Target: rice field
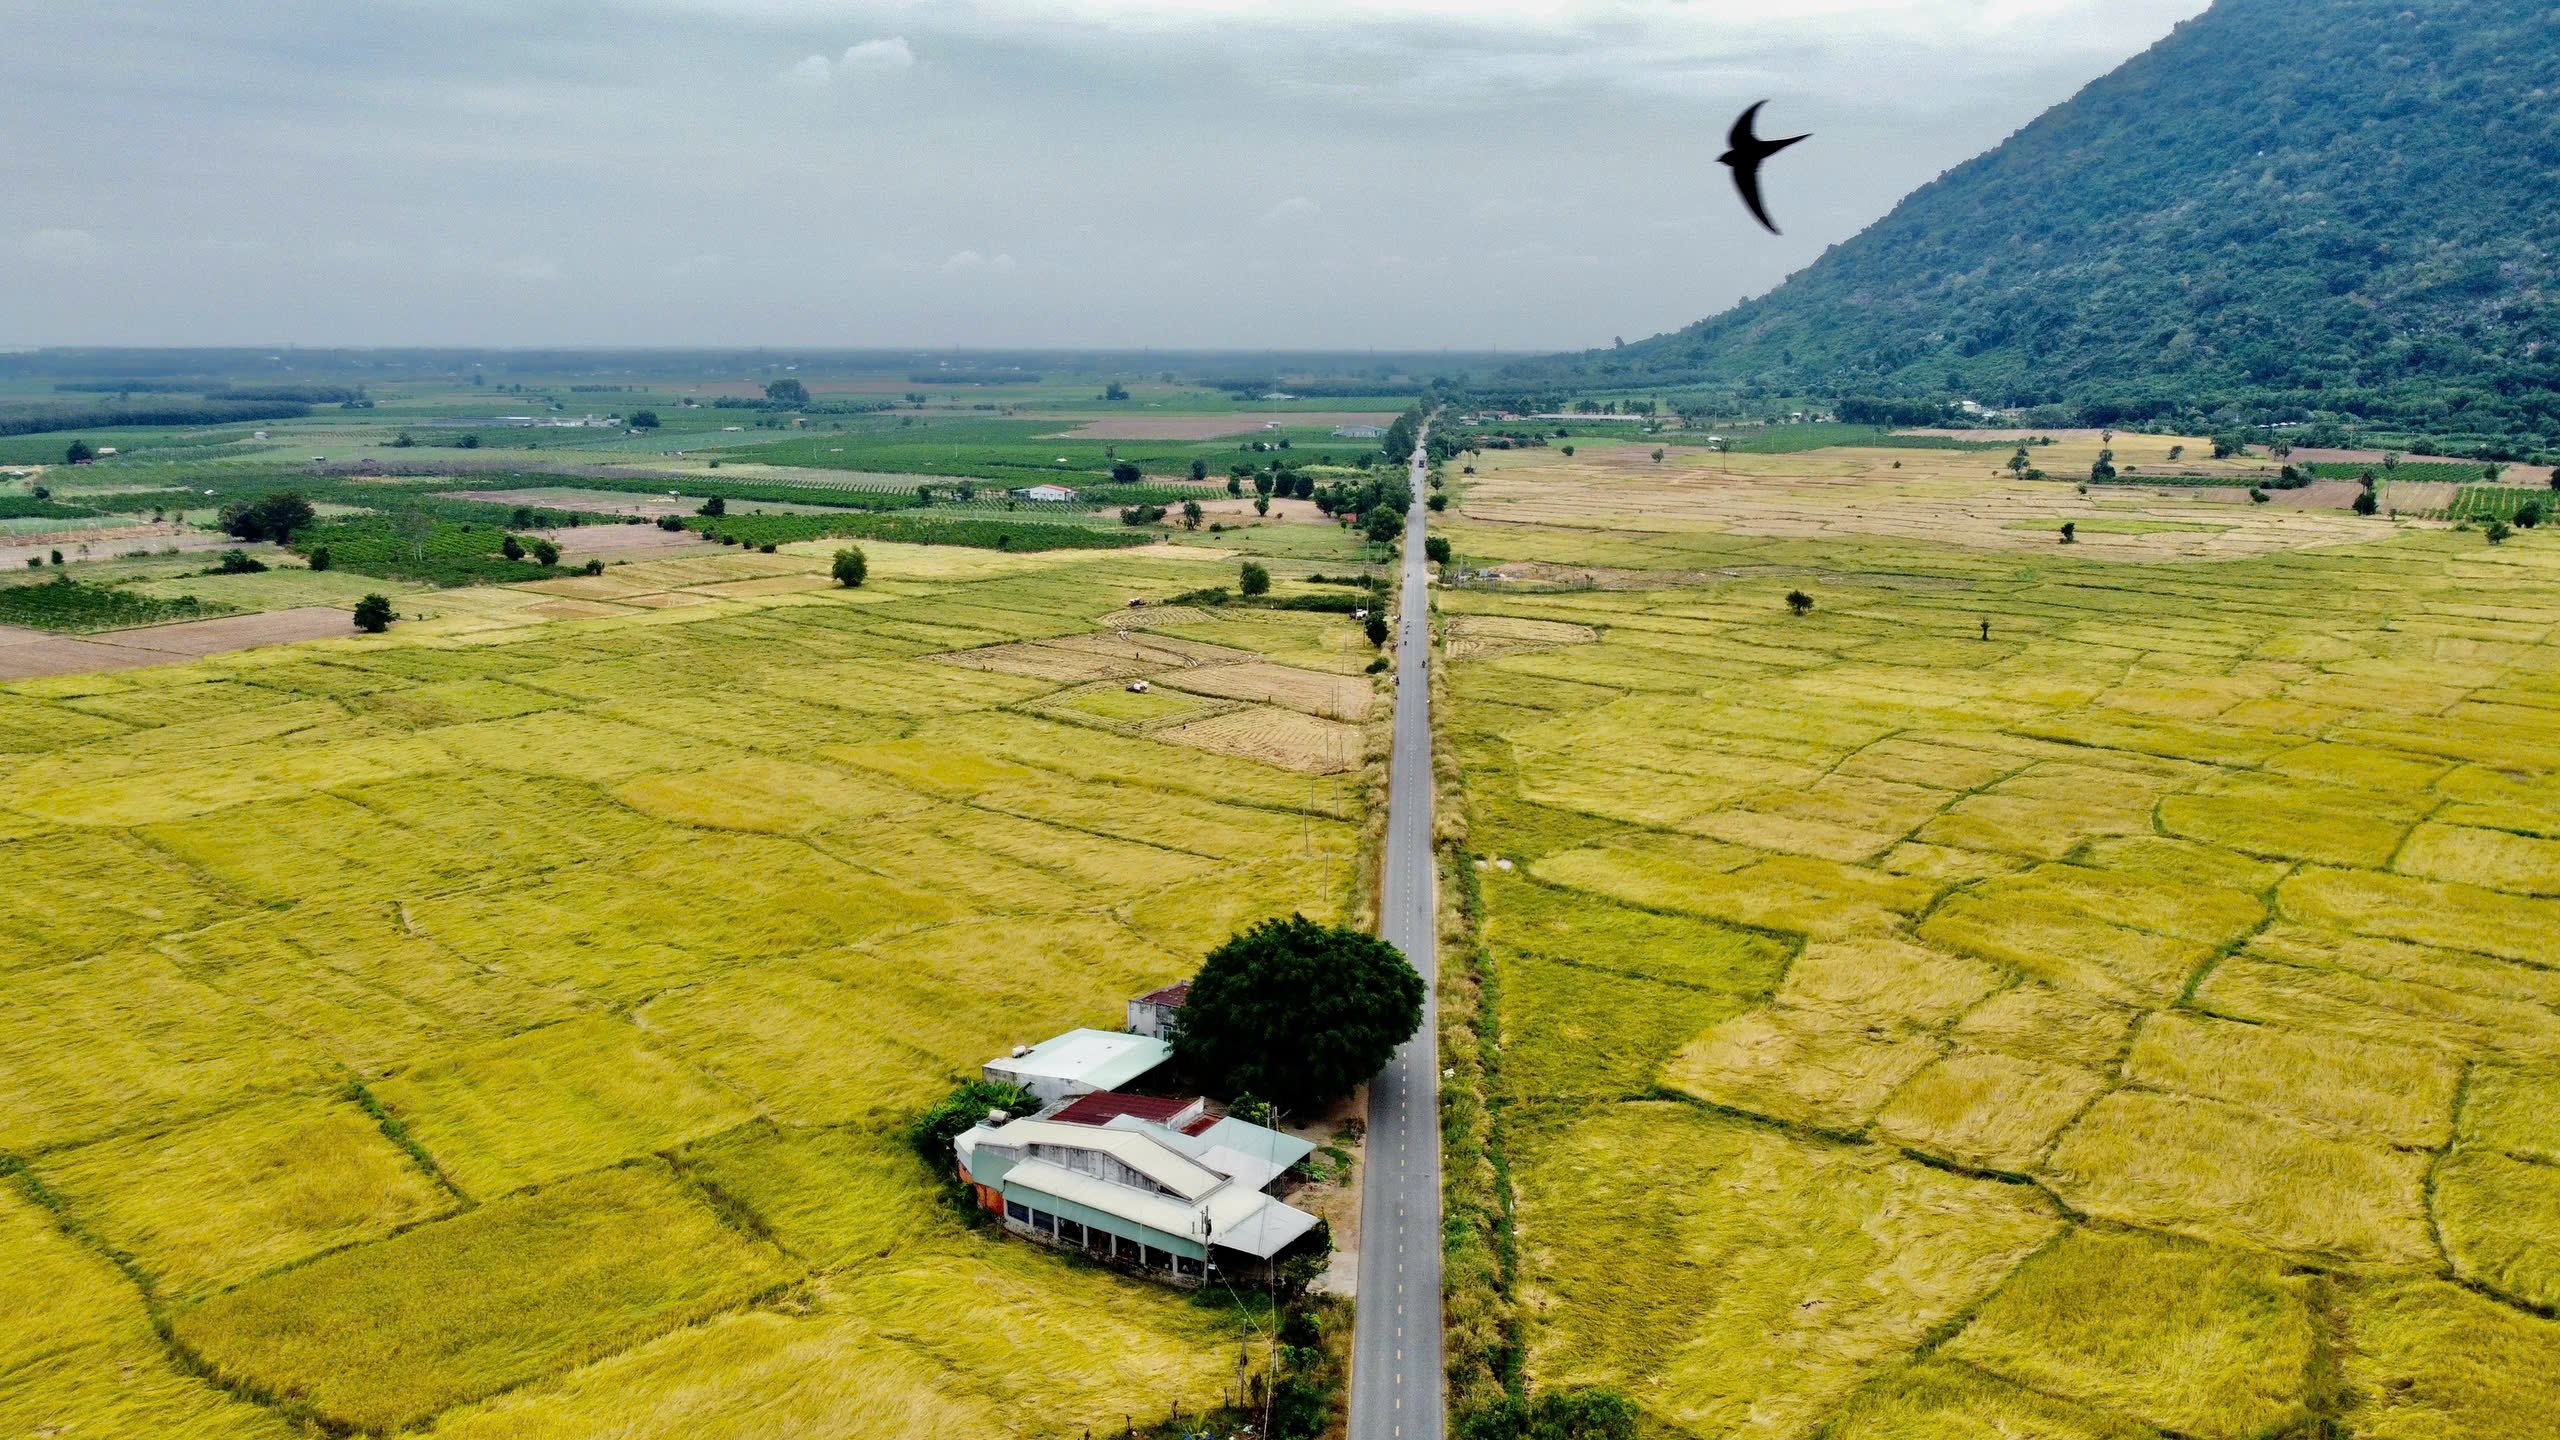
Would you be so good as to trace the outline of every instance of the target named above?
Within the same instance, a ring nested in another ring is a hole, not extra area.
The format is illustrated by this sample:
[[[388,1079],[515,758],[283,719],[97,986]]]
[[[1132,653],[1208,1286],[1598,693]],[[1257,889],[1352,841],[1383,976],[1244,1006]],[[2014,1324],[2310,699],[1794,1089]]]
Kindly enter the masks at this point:
[[[1294,612],[1185,616],[1182,636],[1110,629],[1127,602],[1216,584],[1233,562],[1157,551],[1020,554],[872,544],[865,588],[832,588],[826,543],[762,555],[717,550],[614,566],[594,595],[510,586],[446,592],[392,632],[0,685],[0,982],[0,1433],[275,1437],[421,1430],[470,1436],[1069,1435],[1217,1403],[1236,1383],[1240,1312],[1086,1268],[970,1228],[897,1136],[905,1120],[993,1054],[1078,1024],[1118,1025],[1125,997],[1185,974],[1236,925],[1276,913],[1352,914],[1369,765],[1359,724],[1373,681],[1287,661],[1331,652],[1346,617]],[[1128,692],[1122,675],[1199,681]]]
[[[2488,1437],[2560,1431],[2560,644],[2560,543],[2526,531],[2496,547],[2451,525],[1994,477],[1995,457],[1910,450],[1646,458],[1594,442],[1572,461],[1548,452],[1475,456],[1445,525],[1461,572],[1438,595],[1445,733],[1464,790],[1463,853],[1477,857],[1498,1047],[1486,1081],[1515,1196],[1516,1306],[1532,1386],[1613,1385],[1661,1436]],[[2047,471],[2086,467],[2094,436],[2037,451]],[[2155,461],[2173,437],[2116,436],[2117,460]]]

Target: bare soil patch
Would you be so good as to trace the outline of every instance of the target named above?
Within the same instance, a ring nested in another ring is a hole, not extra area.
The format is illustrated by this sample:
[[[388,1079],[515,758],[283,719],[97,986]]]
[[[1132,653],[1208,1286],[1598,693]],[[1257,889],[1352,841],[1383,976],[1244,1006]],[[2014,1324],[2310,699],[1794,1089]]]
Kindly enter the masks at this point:
[[[1254,497],[1225,497],[1201,502],[1204,514],[1214,519],[1231,520],[1240,518],[1250,522],[1267,518],[1270,522],[1315,523],[1335,523],[1320,511],[1312,500],[1273,499],[1267,517],[1258,516],[1254,508]]]
[[[106,632],[74,639],[20,627],[0,626],[0,680],[124,669],[177,662],[264,645],[352,635],[348,612],[330,607],[311,606]]]
[[[1158,677],[1157,683],[1198,694],[1272,704],[1333,720],[1358,721],[1368,718],[1374,699],[1374,686],[1364,677],[1329,674],[1262,662],[1199,668]]]

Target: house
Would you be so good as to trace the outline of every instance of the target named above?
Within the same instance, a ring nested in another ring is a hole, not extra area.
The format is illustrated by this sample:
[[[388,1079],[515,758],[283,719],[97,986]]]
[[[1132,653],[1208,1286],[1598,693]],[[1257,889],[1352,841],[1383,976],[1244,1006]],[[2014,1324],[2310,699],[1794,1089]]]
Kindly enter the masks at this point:
[[[1360,439],[1374,439],[1383,437],[1385,431],[1383,427],[1363,424],[1336,427],[1331,431],[1332,435],[1337,438]]]
[[[997,1112],[954,1141],[960,1176],[978,1202],[1015,1234],[1183,1285],[1204,1285],[1211,1274],[1233,1277],[1257,1275],[1317,1228],[1319,1220],[1268,1193],[1268,1189],[1313,1149],[1312,1143],[1233,1117],[1210,1118],[1203,1102],[1092,1094],[1020,1120]]]
[[[985,1062],[982,1068],[985,1079],[1015,1085],[1047,1104],[1056,1104],[1096,1091],[1116,1090],[1163,1064],[1171,1055],[1171,1045],[1162,1038],[1080,1028],[1030,1047],[1016,1047],[1014,1054]]]
[[[1169,1039],[1178,1013],[1186,1001],[1191,982],[1183,979],[1129,1000],[1127,1004],[1127,1030],[1139,1035]]]
[[[1037,502],[1052,503],[1073,502],[1079,493],[1073,488],[1054,484],[1044,484],[1014,489],[1010,493],[1017,498]]]

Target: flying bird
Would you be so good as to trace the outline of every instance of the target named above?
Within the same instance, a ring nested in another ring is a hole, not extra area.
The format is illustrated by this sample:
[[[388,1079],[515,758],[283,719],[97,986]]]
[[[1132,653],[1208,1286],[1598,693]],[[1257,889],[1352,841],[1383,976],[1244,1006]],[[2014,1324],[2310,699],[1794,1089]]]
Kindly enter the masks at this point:
[[[1759,174],[1762,163],[1772,155],[1811,136],[1803,135],[1774,140],[1762,140],[1752,132],[1756,115],[1767,102],[1763,99],[1746,109],[1732,127],[1728,139],[1729,148],[1717,160],[1730,168],[1743,201],[1754,217],[1773,234],[1780,233],[1767,214],[1760,191]]]

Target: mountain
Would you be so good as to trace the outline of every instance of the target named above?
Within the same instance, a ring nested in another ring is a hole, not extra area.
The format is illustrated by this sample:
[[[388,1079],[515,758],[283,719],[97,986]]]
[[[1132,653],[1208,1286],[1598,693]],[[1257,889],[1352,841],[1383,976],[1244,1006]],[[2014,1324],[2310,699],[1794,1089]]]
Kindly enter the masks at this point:
[[[1633,344],[1514,367],[1503,380],[1526,386],[1704,388],[1744,393],[1973,399],[2011,406],[2054,405],[2097,424],[2174,413],[2283,418],[2346,413],[2477,435],[2560,436],[2560,9],[2543,0],[2224,0],[1988,152],[1917,190],[1880,221],[1765,295],[1684,329]]]

